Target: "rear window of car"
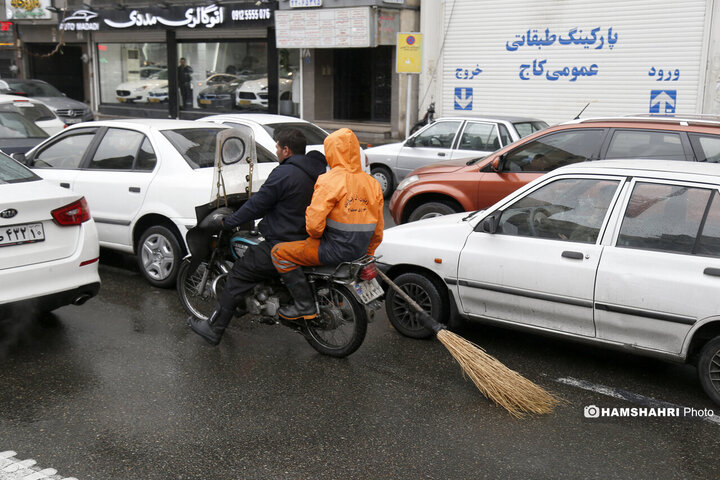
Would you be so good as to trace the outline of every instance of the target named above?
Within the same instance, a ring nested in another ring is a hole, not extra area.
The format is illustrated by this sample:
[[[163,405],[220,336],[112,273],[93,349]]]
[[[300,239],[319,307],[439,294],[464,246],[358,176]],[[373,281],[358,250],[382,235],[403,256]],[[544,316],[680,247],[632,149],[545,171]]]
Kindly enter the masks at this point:
[[[0,154],[0,184],[7,183],[17,183],[40,180],[40,177],[35,174],[30,170],[17,162],[13,159],[1,153]]]
[[[191,128],[189,129],[165,130],[161,132],[171,143],[193,169],[211,167],[214,165],[216,146],[216,138],[221,129],[203,128]]]
[[[312,124],[287,122],[289,123],[275,123],[262,125],[264,129],[268,132],[273,139],[275,139],[275,132],[287,128],[291,128],[296,129],[303,133],[306,138],[308,145],[312,145],[323,144],[324,140],[328,134],[318,127]]]
[[[686,160],[685,152],[683,148],[680,134],[676,132],[637,130],[616,130],[613,135],[605,157],[608,159],[631,158],[639,158],[673,160]]]
[[[10,112],[0,112],[0,138],[47,138],[48,134],[34,123],[28,120],[18,113]]]
[[[530,121],[526,122],[514,122],[513,125],[521,138],[529,135],[533,133],[544,129],[548,127],[548,123],[541,121]]]
[[[12,112],[20,114],[31,122],[47,120],[52,120],[55,116],[46,106],[32,103],[26,100],[27,101],[16,101],[9,103],[0,104],[0,112]]]
[[[720,162],[720,136],[712,135],[690,134],[690,138],[691,142],[699,161],[703,162],[716,163]]]

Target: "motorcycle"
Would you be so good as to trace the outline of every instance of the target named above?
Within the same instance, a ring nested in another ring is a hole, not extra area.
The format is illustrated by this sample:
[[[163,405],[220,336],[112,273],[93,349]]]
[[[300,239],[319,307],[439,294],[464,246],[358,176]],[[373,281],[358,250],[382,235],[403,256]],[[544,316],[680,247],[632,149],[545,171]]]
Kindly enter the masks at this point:
[[[299,333],[319,353],[335,357],[345,357],[356,351],[364,340],[368,324],[381,305],[379,299],[384,293],[376,278],[377,272],[374,256],[365,256],[353,261],[331,266],[302,267],[310,284],[318,315],[312,320],[288,321],[278,315],[279,308],[294,301],[279,276],[262,282],[246,295],[242,306],[237,309],[236,316],[247,316],[252,321],[264,324],[285,326]],[[177,289],[181,302],[188,313],[200,319],[207,319],[212,312],[234,262],[244,254],[250,246],[258,244],[263,240],[260,234],[251,228],[245,228],[230,232],[219,229],[204,229],[202,220],[213,212],[221,202],[217,200],[211,204],[196,208],[197,226],[189,230],[186,237],[190,253],[183,261],[178,272]],[[226,206],[241,203],[249,197],[252,191],[253,166],[255,149],[252,132],[245,132],[244,145],[218,145],[217,151],[236,156],[249,145],[249,170],[247,196],[222,196]],[[221,173],[217,180],[218,189],[226,183]],[[222,164],[227,163],[223,158],[218,164],[222,173]]]
[[[426,125],[430,124],[434,122],[435,106],[434,102],[431,102],[427,108],[427,110],[423,118],[416,123],[412,128],[410,132],[411,135],[418,131],[418,130]]]

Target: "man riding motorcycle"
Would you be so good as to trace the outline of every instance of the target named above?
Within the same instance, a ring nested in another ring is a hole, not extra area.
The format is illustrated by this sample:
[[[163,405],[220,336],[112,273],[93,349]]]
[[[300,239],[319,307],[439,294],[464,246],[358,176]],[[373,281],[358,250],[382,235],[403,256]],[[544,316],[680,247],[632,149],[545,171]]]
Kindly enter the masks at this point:
[[[382,240],[384,224],[382,191],[377,181],[362,170],[360,145],[357,138],[350,129],[342,128],[325,138],[324,145],[327,161],[331,168],[330,172],[320,175],[316,182],[311,204],[305,212],[305,221],[309,239],[279,243],[272,248],[272,261],[294,300],[294,304],[280,308],[277,314],[287,320],[311,319],[318,316],[310,287],[300,266],[331,265],[354,260],[366,254],[372,255]]]
[[[320,152],[312,151],[305,155],[306,139],[299,130],[288,128],[276,132],[276,151],[279,163],[258,191],[234,213],[220,211],[214,213],[210,221],[220,222],[224,229],[230,230],[261,218],[258,228],[264,238],[263,242],[248,248],[244,255],[235,261],[213,312],[207,321],[190,316],[188,323],[192,330],[213,345],[218,345],[237,308],[243,300],[245,293],[253,289],[259,282],[278,275],[271,260],[270,250],[278,243],[298,240],[305,237],[305,209],[310,204],[315,183],[319,175],[325,172],[327,165],[324,157]]]

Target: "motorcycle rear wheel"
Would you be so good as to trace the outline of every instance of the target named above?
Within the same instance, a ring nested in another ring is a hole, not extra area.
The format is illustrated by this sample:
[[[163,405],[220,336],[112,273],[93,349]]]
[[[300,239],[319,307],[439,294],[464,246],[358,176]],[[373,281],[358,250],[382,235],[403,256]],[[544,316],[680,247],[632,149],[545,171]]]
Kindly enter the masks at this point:
[[[198,287],[204,273],[208,267],[208,263],[203,260],[193,272],[190,272],[190,259],[185,259],[182,263],[179,270],[177,280],[177,290],[184,308],[190,314],[202,320],[207,320],[217,304],[217,300],[212,287],[213,283],[221,276],[225,274],[216,264],[209,275],[202,291],[198,293]],[[220,291],[222,287],[222,278],[217,287]]]
[[[366,310],[358,301],[351,291],[344,285],[332,284],[318,287],[318,301],[320,308],[320,313],[316,320],[308,321],[305,331],[308,343],[317,351],[322,354],[339,358],[348,356],[357,350],[364,340],[367,330],[368,319]]]

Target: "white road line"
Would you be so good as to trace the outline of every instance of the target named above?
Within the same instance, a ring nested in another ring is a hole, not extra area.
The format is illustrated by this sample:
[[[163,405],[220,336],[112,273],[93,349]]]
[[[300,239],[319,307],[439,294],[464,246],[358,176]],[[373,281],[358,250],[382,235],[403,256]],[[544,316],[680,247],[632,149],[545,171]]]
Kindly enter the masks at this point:
[[[51,468],[41,469],[35,466],[37,462],[31,459],[24,460],[20,460],[14,457],[18,454],[13,451],[4,451],[0,453],[0,480],[78,480],[73,477],[64,477],[57,475],[57,470]]]
[[[686,407],[659,400],[623,390],[598,384],[594,384],[590,382],[569,377],[554,379],[559,383],[590,391],[614,398],[624,400],[639,405],[652,408],[678,408],[685,412]],[[720,416],[716,415],[693,417],[713,424],[720,425]]]

